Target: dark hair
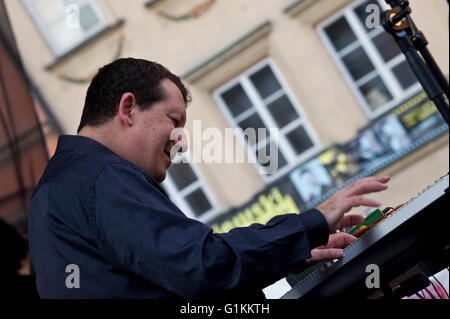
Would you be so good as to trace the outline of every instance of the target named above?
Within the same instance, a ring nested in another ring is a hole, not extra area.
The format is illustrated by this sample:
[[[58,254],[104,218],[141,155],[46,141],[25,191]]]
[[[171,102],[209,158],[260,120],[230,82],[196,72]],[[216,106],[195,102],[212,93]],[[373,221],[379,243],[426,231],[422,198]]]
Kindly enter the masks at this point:
[[[118,105],[123,94],[129,92],[135,95],[136,103],[143,109],[147,109],[154,103],[160,101],[164,98],[164,93],[160,86],[161,80],[166,78],[172,81],[179,89],[186,104],[190,102],[190,95],[180,78],[172,73],[166,68],[160,64],[142,59],[124,58],[115,61],[99,69],[98,73],[94,77],[87,91],[84,107],[79,127],[77,133],[86,125],[99,125],[104,123],[117,114],[118,110]]]

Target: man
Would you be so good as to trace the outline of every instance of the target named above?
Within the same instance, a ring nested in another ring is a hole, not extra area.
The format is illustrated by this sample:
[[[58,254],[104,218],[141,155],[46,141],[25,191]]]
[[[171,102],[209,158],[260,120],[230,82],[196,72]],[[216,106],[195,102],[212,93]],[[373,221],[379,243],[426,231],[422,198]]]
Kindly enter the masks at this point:
[[[171,141],[171,131],[184,126],[186,121],[186,106],[191,98],[179,78],[157,63],[134,59],[120,59],[100,69],[89,87],[77,136],[60,136],[55,154],[49,163],[32,197],[29,212],[29,234],[32,263],[35,269],[39,294],[45,298],[184,298],[264,297],[262,289],[287,275],[317,261],[342,256],[344,247],[356,239],[344,233],[329,236],[329,232],[343,226],[361,222],[361,216],[342,216],[357,205],[380,206],[376,201],[362,197],[363,194],[384,190],[389,177],[373,177],[358,181],[338,192],[314,210],[299,214],[289,214],[275,217],[266,225],[255,224],[246,228],[236,228],[225,234],[213,234],[211,228],[195,220],[187,218],[169,199],[158,183],[164,180],[168,168],[171,163],[170,153],[173,146],[182,147],[183,140]]]

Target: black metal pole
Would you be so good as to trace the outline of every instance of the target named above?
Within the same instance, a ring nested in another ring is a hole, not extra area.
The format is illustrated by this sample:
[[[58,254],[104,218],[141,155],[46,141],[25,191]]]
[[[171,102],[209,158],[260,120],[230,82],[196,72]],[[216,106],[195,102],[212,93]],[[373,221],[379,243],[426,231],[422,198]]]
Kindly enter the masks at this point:
[[[397,41],[409,64],[413,72],[424,89],[428,96],[435,104],[447,123],[449,125],[449,106],[447,100],[443,97],[444,91],[434,76],[428,68],[426,63],[422,59],[419,55],[415,48],[412,44],[408,44],[409,39],[405,38],[406,39],[400,39]]]
[[[411,39],[415,47],[421,54],[423,58],[428,66],[430,70],[434,75],[441,87],[443,88],[447,98],[450,98],[449,84],[444,75],[440,69],[434,58],[430,52],[427,47],[428,42],[423,32],[419,30],[414,22],[410,16],[407,16],[412,29],[412,35]]]
[[[448,84],[446,80],[431,54],[426,47],[427,42],[422,32],[416,30],[417,28],[409,15],[411,11],[408,0],[397,1],[399,0],[386,0],[386,3],[390,4],[393,9],[387,11],[382,14],[381,19],[384,29],[393,36],[407,60],[413,72],[428,96],[434,103],[448,125],[449,125]],[[418,49],[422,56],[418,54]],[[447,94],[447,98],[443,95]]]
[[[435,76],[441,86],[444,90],[444,92],[449,100],[450,96],[449,84],[447,80],[439,68],[436,62],[427,47],[422,48],[424,49],[420,49],[420,52],[430,69]]]

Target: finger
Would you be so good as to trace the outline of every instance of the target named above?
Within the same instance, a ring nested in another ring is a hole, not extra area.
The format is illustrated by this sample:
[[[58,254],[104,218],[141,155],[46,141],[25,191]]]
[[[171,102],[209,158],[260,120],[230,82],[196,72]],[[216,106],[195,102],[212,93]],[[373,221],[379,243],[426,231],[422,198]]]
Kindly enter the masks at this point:
[[[360,224],[364,222],[364,217],[360,215],[352,214],[350,215],[346,215],[340,220],[338,224],[337,229],[344,227],[352,226]]]
[[[309,262],[317,262],[319,261],[340,258],[344,255],[344,253],[343,249],[335,248],[329,248],[331,249],[326,249],[314,251],[314,250],[310,253],[312,253],[312,257],[310,258]]]
[[[382,206],[381,205],[381,203],[373,199],[364,197],[362,196],[355,196],[348,198],[346,202],[347,208],[346,206],[346,211],[350,210],[352,208],[361,206],[376,207]]]
[[[390,176],[375,176],[375,180],[377,180],[377,181],[382,183],[386,183],[390,180]]]
[[[385,183],[389,181],[390,180],[390,176],[370,176],[368,177],[367,178],[367,179],[377,181],[383,183]]]
[[[374,181],[361,181],[361,182],[354,185],[352,189],[349,190],[348,195],[348,196],[361,195],[375,192],[379,192],[387,189],[389,187],[385,184]]]
[[[347,191],[348,196],[366,194],[374,192],[378,192],[387,189],[388,186],[385,183],[390,179],[384,176],[382,177],[370,177],[358,180],[349,185]]]
[[[352,243],[358,239],[356,237],[346,233],[340,232],[342,233],[338,233],[330,235],[329,240],[324,250],[331,248],[344,248],[351,244]]]
[[[359,180],[366,180],[378,182],[382,183],[386,183],[390,180],[390,176],[370,176],[368,177],[362,178]]]

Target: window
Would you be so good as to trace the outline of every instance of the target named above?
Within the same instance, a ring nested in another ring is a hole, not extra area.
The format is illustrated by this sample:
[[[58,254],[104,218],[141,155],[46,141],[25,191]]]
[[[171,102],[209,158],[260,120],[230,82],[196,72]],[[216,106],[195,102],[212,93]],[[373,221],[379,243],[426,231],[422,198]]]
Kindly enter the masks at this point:
[[[277,178],[318,149],[319,145],[318,139],[307,122],[306,117],[301,111],[273,62],[269,59],[265,59],[216,90],[213,95],[233,128],[240,128],[244,131],[238,136],[248,149],[250,158],[254,158],[258,168],[270,166],[270,161],[260,163],[258,154],[263,151],[267,156],[270,146],[278,149],[278,169],[271,175],[262,174],[263,178],[267,183]],[[249,139],[246,132],[249,127],[256,131],[256,139]],[[270,128],[278,129],[278,138],[270,135]],[[268,129],[265,134],[257,130],[264,128]]]
[[[188,161],[187,155],[183,155],[181,156],[177,156],[173,163],[168,170],[166,178],[162,184],[174,203],[189,217],[197,219],[206,222],[217,215],[219,213],[218,208],[211,194],[202,181],[199,173],[195,166]]]
[[[103,29],[106,25],[105,18],[94,0],[22,0],[39,28],[54,54],[57,56],[61,56],[69,51]]]
[[[401,51],[391,35],[385,32],[381,25],[376,28],[368,28],[365,23],[368,16],[372,11],[366,12],[367,5],[374,4],[384,10],[388,9],[383,1],[367,0],[365,1],[355,1],[318,25],[317,30],[338,66],[344,75],[369,118],[374,118],[400,103],[405,99],[420,90],[420,86]]]

